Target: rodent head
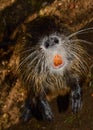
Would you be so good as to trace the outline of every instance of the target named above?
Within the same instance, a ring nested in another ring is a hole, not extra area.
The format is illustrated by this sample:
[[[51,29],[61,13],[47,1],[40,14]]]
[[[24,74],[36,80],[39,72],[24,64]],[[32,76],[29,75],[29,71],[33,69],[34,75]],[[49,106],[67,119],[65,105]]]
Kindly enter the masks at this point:
[[[27,25],[27,30],[25,34],[26,39],[24,44],[23,51],[22,49],[23,53],[21,55],[20,67],[23,65],[25,69],[27,68],[28,73],[32,72],[33,70],[33,73],[39,73],[37,74],[44,73],[48,73],[46,72],[60,74],[64,73],[65,70],[74,71],[76,71],[76,73],[84,73],[87,69],[87,63],[88,57],[86,52],[79,42],[78,41],[77,42],[75,37],[71,38],[69,37],[71,33],[69,30],[64,24],[62,25],[58,23],[55,22],[57,21],[53,18],[43,17],[45,18],[38,18]]]
[[[69,43],[69,41],[65,35],[64,34],[60,34],[56,32],[55,32],[51,34],[42,38],[40,41],[40,47],[42,48],[42,52],[44,53],[46,61],[46,64],[50,70],[50,71],[55,72],[59,71],[59,72],[64,69],[64,68],[68,63],[67,57],[66,53],[67,53],[65,49],[65,45],[68,41]]]

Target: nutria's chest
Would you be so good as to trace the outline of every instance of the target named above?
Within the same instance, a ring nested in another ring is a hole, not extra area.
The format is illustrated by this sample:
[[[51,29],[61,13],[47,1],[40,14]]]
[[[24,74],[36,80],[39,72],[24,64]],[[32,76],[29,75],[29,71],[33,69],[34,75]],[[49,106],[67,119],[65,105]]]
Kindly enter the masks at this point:
[[[33,82],[36,83],[38,80],[38,84],[35,85],[36,87],[35,91],[36,90],[37,90],[37,85],[39,89],[38,90],[43,91],[45,94],[47,99],[50,100],[51,100],[59,95],[65,95],[70,92],[70,87],[67,85],[66,78],[65,76],[59,74],[59,76],[57,72],[57,74],[50,73],[46,73],[48,74],[44,74],[43,76],[41,75],[40,77],[40,75],[35,79],[37,80]]]
[[[46,86],[45,84],[44,89],[46,93],[46,97],[48,101],[49,101],[58,96],[61,95],[63,96],[70,92],[70,86],[68,86],[65,78],[60,76],[61,77],[56,76],[54,77],[49,78],[51,79],[47,79],[46,83],[45,81]]]

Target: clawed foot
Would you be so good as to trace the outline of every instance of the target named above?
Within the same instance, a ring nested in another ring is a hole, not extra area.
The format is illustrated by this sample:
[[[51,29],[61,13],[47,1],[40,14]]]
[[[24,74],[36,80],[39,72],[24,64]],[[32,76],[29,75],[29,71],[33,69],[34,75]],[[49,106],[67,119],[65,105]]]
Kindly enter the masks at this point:
[[[34,115],[37,119],[38,117],[43,120],[49,121],[53,120],[53,114],[49,105],[47,101],[46,100],[41,98],[42,99],[38,98],[40,99],[36,99],[35,103],[35,105],[32,101],[31,104],[29,100],[27,100],[23,108],[23,110],[22,114],[20,118],[23,122],[28,122]]]
[[[82,91],[80,86],[79,85],[78,83],[77,86],[72,90],[71,94],[72,98],[71,96],[72,105],[72,109],[73,113],[77,113],[82,107]]]
[[[28,103],[30,102],[26,102],[22,109],[23,110],[21,114],[20,119],[21,120],[24,122],[28,122],[32,117],[32,112],[31,105]]]
[[[53,116],[54,117],[50,107],[47,101],[45,100],[40,99],[38,102],[37,106],[38,110],[38,111],[40,114],[43,120],[49,121],[53,120]]]

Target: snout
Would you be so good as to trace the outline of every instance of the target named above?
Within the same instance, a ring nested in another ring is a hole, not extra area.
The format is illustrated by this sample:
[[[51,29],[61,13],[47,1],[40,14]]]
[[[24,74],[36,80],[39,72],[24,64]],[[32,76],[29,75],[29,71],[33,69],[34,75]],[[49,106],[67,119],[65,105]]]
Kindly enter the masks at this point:
[[[57,44],[59,44],[59,38],[56,36],[51,36],[47,37],[48,38],[44,41],[44,45],[46,49],[50,47],[52,47],[56,45]]]

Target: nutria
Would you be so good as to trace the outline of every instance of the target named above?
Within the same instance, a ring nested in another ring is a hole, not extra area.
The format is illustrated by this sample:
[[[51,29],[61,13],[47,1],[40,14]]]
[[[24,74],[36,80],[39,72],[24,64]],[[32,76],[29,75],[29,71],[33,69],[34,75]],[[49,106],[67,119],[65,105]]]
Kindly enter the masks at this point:
[[[81,108],[82,104],[82,86],[88,74],[91,63],[91,59],[89,55],[86,47],[83,40],[82,41],[78,40],[74,33],[71,32],[71,31],[66,25],[59,22],[53,17],[40,17],[42,18],[37,18],[29,23],[26,24],[26,30],[19,38],[18,43],[22,46],[20,49],[20,61],[18,70],[22,81],[27,88],[28,93],[27,94],[27,98],[24,107],[24,111],[21,117],[24,121],[28,121],[31,117],[33,114],[33,110],[38,111],[38,112],[44,120],[51,120],[53,119],[53,115],[52,111],[48,102],[54,98],[59,96],[63,96],[70,92],[71,95],[72,109],[74,113],[77,112]]]

